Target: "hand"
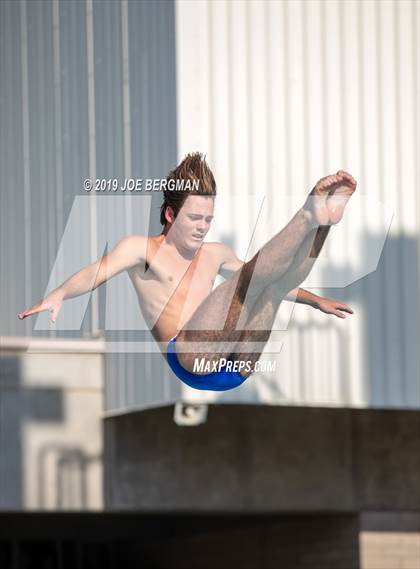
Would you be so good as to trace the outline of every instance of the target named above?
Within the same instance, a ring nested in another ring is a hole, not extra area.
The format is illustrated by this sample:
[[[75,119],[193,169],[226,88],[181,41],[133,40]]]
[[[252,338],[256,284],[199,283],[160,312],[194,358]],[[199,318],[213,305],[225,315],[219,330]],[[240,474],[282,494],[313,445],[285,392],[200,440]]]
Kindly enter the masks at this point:
[[[347,318],[344,312],[350,313],[348,314],[353,314],[353,310],[345,304],[337,301],[333,299],[325,298],[320,298],[318,302],[316,307],[323,312],[327,314],[333,314],[338,317],[343,319]]]
[[[48,310],[50,313],[51,320],[54,324],[62,305],[63,301],[63,295],[55,291],[47,296],[45,299],[34,305],[28,309],[18,314],[18,318],[22,320],[29,316]]]

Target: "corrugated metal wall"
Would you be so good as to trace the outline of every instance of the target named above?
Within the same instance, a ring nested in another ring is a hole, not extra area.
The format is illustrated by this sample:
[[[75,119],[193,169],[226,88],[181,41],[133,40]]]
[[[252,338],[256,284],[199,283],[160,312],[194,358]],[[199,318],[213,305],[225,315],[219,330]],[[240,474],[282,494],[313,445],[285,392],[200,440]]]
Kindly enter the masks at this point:
[[[356,313],[344,322],[303,307],[295,307],[288,331],[279,336],[284,344],[277,361],[277,375],[255,376],[239,390],[217,397],[217,401],[260,401],[269,403],[420,407],[418,345],[418,100],[419,2],[289,1],[111,2],[50,0],[43,2],[0,2],[0,169],[2,173],[1,204],[1,335],[32,335],[33,321],[18,322],[16,312],[43,296],[75,195],[83,195],[84,178],[162,177],[186,151],[205,150],[218,180],[220,212],[215,232],[244,256],[260,197],[251,195],[265,192],[273,204],[278,192],[303,197],[320,176],[345,167],[359,180],[359,190],[385,201],[395,216],[376,272],[344,289],[320,291],[350,303]],[[115,410],[172,401],[182,391],[158,354],[120,353],[107,356],[107,409]],[[360,248],[353,247],[350,228],[346,228],[338,239],[326,245],[327,256],[358,257]],[[101,290],[83,322],[82,335],[102,327],[100,303],[104,301]],[[121,223],[111,215],[105,220],[91,216],[91,256],[95,252],[95,225]],[[274,233],[284,213],[272,208],[279,220],[265,212],[265,229]],[[144,335],[107,331],[108,340],[146,339]],[[86,242],[74,247],[75,260],[85,252]],[[366,232],[366,243],[375,244],[380,236]],[[78,336],[77,332],[49,332],[53,335]],[[187,399],[204,395],[182,390]],[[236,215],[237,198],[242,202],[241,217]],[[160,228],[154,219],[149,230],[153,234]],[[121,278],[116,285],[123,292],[127,284]],[[156,211],[159,199],[156,195],[152,211]]]
[[[250,194],[265,192],[272,207],[266,208],[265,227],[274,233],[282,211],[276,200],[278,193],[304,197],[319,178],[343,167],[357,177],[360,192],[381,201],[395,214],[376,272],[342,289],[324,289],[317,292],[349,302],[356,314],[343,321],[297,305],[277,361],[277,377],[256,375],[236,392],[208,397],[216,401],[249,400],[291,403],[418,407],[420,403],[418,348],[418,229],[419,217],[418,154],[419,2],[403,1],[239,1],[197,2],[180,0],[177,4],[178,117],[179,157],[192,147],[206,151],[217,175],[220,199],[225,205],[217,236],[234,241],[240,253],[244,251],[241,234],[249,233],[258,200]],[[337,276],[350,263],[375,248],[384,235],[370,232],[369,213],[366,207],[362,212],[366,229],[356,240],[349,222],[340,234],[332,232],[325,248]],[[232,194],[242,194],[243,208],[229,207]]]
[[[84,178],[154,178],[163,176],[177,162],[174,2],[82,1],[0,1],[0,170],[2,174],[0,221],[1,227],[1,308],[0,335],[44,335],[70,337],[89,335],[104,327],[105,291],[93,294],[80,331],[60,331],[59,321],[56,331],[34,332],[35,320],[18,321],[16,314],[44,296],[53,267],[60,274],[70,275],[68,268],[82,266],[81,260],[92,260],[102,253],[98,235],[102,229],[118,227],[122,235],[112,234],[115,239],[137,229],[130,225],[130,197],[126,196],[126,215],[100,207],[93,197],[87,225],[80,222],[80,235],[87,233],[89,243],[81,238],[70,244],[63,239],[65,258],[57,258],[58,267],[54,266],[75,196],[85,196],[83,184]],[[135,353],[112,353],[107,355],[106,406],[113,409],[141,403],[145,405],[176,398],[179,394],[179,387],[159,354]],[[106,336],[110,340],[144,339],[145,335],[109,330]],[[124,275],[111,285],[123,294],[128,282]],[[152,211],[158,211],[161,196],[153,195]],[[161,228],[156,219],[150,223],[150,232],[155,233]],[[95,212],[105,211],[107,219],[99,219]],[[126,299],[120,294],[119,310]]]

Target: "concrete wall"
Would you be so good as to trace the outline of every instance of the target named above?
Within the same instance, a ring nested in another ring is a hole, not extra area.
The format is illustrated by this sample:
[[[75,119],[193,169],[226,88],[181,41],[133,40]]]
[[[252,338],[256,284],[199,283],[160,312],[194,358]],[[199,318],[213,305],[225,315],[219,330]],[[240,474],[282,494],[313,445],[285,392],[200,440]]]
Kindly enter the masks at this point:
[[[103,356],[98,342],[49,341],[33,340],[28,346],[8,338],[2,338],[0,354],[0,510],[15,511],[44,510],[101,510],[103,506],[102,483],[102,440],[101,417],[103,406]]]
[[[0,561],[2,569],[19,569],[59,567],[90,567],[113,568],[117,566],[160,568],[249,567],[253,569],[349,569],[359,567],[363,569],[420,569],[420,514],[381,512],[341,515],[243,515],[163,514],[132,512],[131,513],[69,514],[0,514]]]
[[[310,516],[303,518],[288,516],[219,516],[137,514],[66,515],[60,514],[37,516],[0,516],[0,527],[5,527],[0,542],[0,557],[3,569],[28,569],[36,565],[37,569],[52,567],[108,568],[121,567],[201,569],[219,567],[227,568],[278,569],[356,569],[358,565],[358,516]]]
[[[370,512],[363,514],[360,518],[359,548],[361,569],[420,569],[420,513],[412,513]]]
[[[358,512],[367,510],[420,511],[420,415],[415,411],[333,409],[242,406],[216,406],[210,408],[207,422],[197,427],[177,427],[172,420],[172,408],[164,408],[105,419],[105,440],[106,508],[121,510],[150,509],[159,511],[288,512]]]
[[[146,550],[151,567],[180,568],[204,568],[223,567],[230,568],[239,567],[250,569],[357,569],[359,565],[358,535],[359,525],[358,515],[352,516],[332,516],[284,517],[276,520],[242,519],[234,525],[228,520],[218,519],[218,525],[210,520],[196,520],[196,529],[188,535],[179,535],[174,539],[151,545]]]

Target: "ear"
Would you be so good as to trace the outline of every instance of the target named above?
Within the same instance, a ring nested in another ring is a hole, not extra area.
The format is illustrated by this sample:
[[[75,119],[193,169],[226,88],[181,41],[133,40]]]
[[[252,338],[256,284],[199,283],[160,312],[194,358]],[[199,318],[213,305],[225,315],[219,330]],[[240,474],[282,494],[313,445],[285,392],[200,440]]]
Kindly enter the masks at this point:
[[[165,220],[169,223],[173,223],[175,219],[175,215],[173,210],[172,207],[168,206],[167,206],[165,210]]]

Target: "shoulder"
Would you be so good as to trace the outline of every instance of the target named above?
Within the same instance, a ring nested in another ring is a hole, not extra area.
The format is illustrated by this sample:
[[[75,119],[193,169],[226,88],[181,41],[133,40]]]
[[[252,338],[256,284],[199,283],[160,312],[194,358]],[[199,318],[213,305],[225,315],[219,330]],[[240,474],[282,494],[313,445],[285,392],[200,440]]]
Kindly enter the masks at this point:
[[[148,238],[146,236],[133,234],[125,237],[120,240],[115,247],[114,251],[120,255],[124,255],[125,256],[136,259],[139,261],[145,259],[147,247]]]
[[[219,267],[220,274],[226,278],[233,273],[242,267],[243,263],[237,256],[231,247],[222,243],[218,242],[210,243],[207,244],[212,251],[215,258]]]
[[[229,258],[235,255],[232,249],[226,245],[222,243],[218,242],[205,242],[204,246],[208,254],[220,261],[220,264],[224,262]]]
[[[148,238],[146,236],[142,235],[132,234],[134,235],[130,235],[123,238],[118,242],[118,246],[121,246],[127,249],[135,248],[139,246],[147,245]]]

